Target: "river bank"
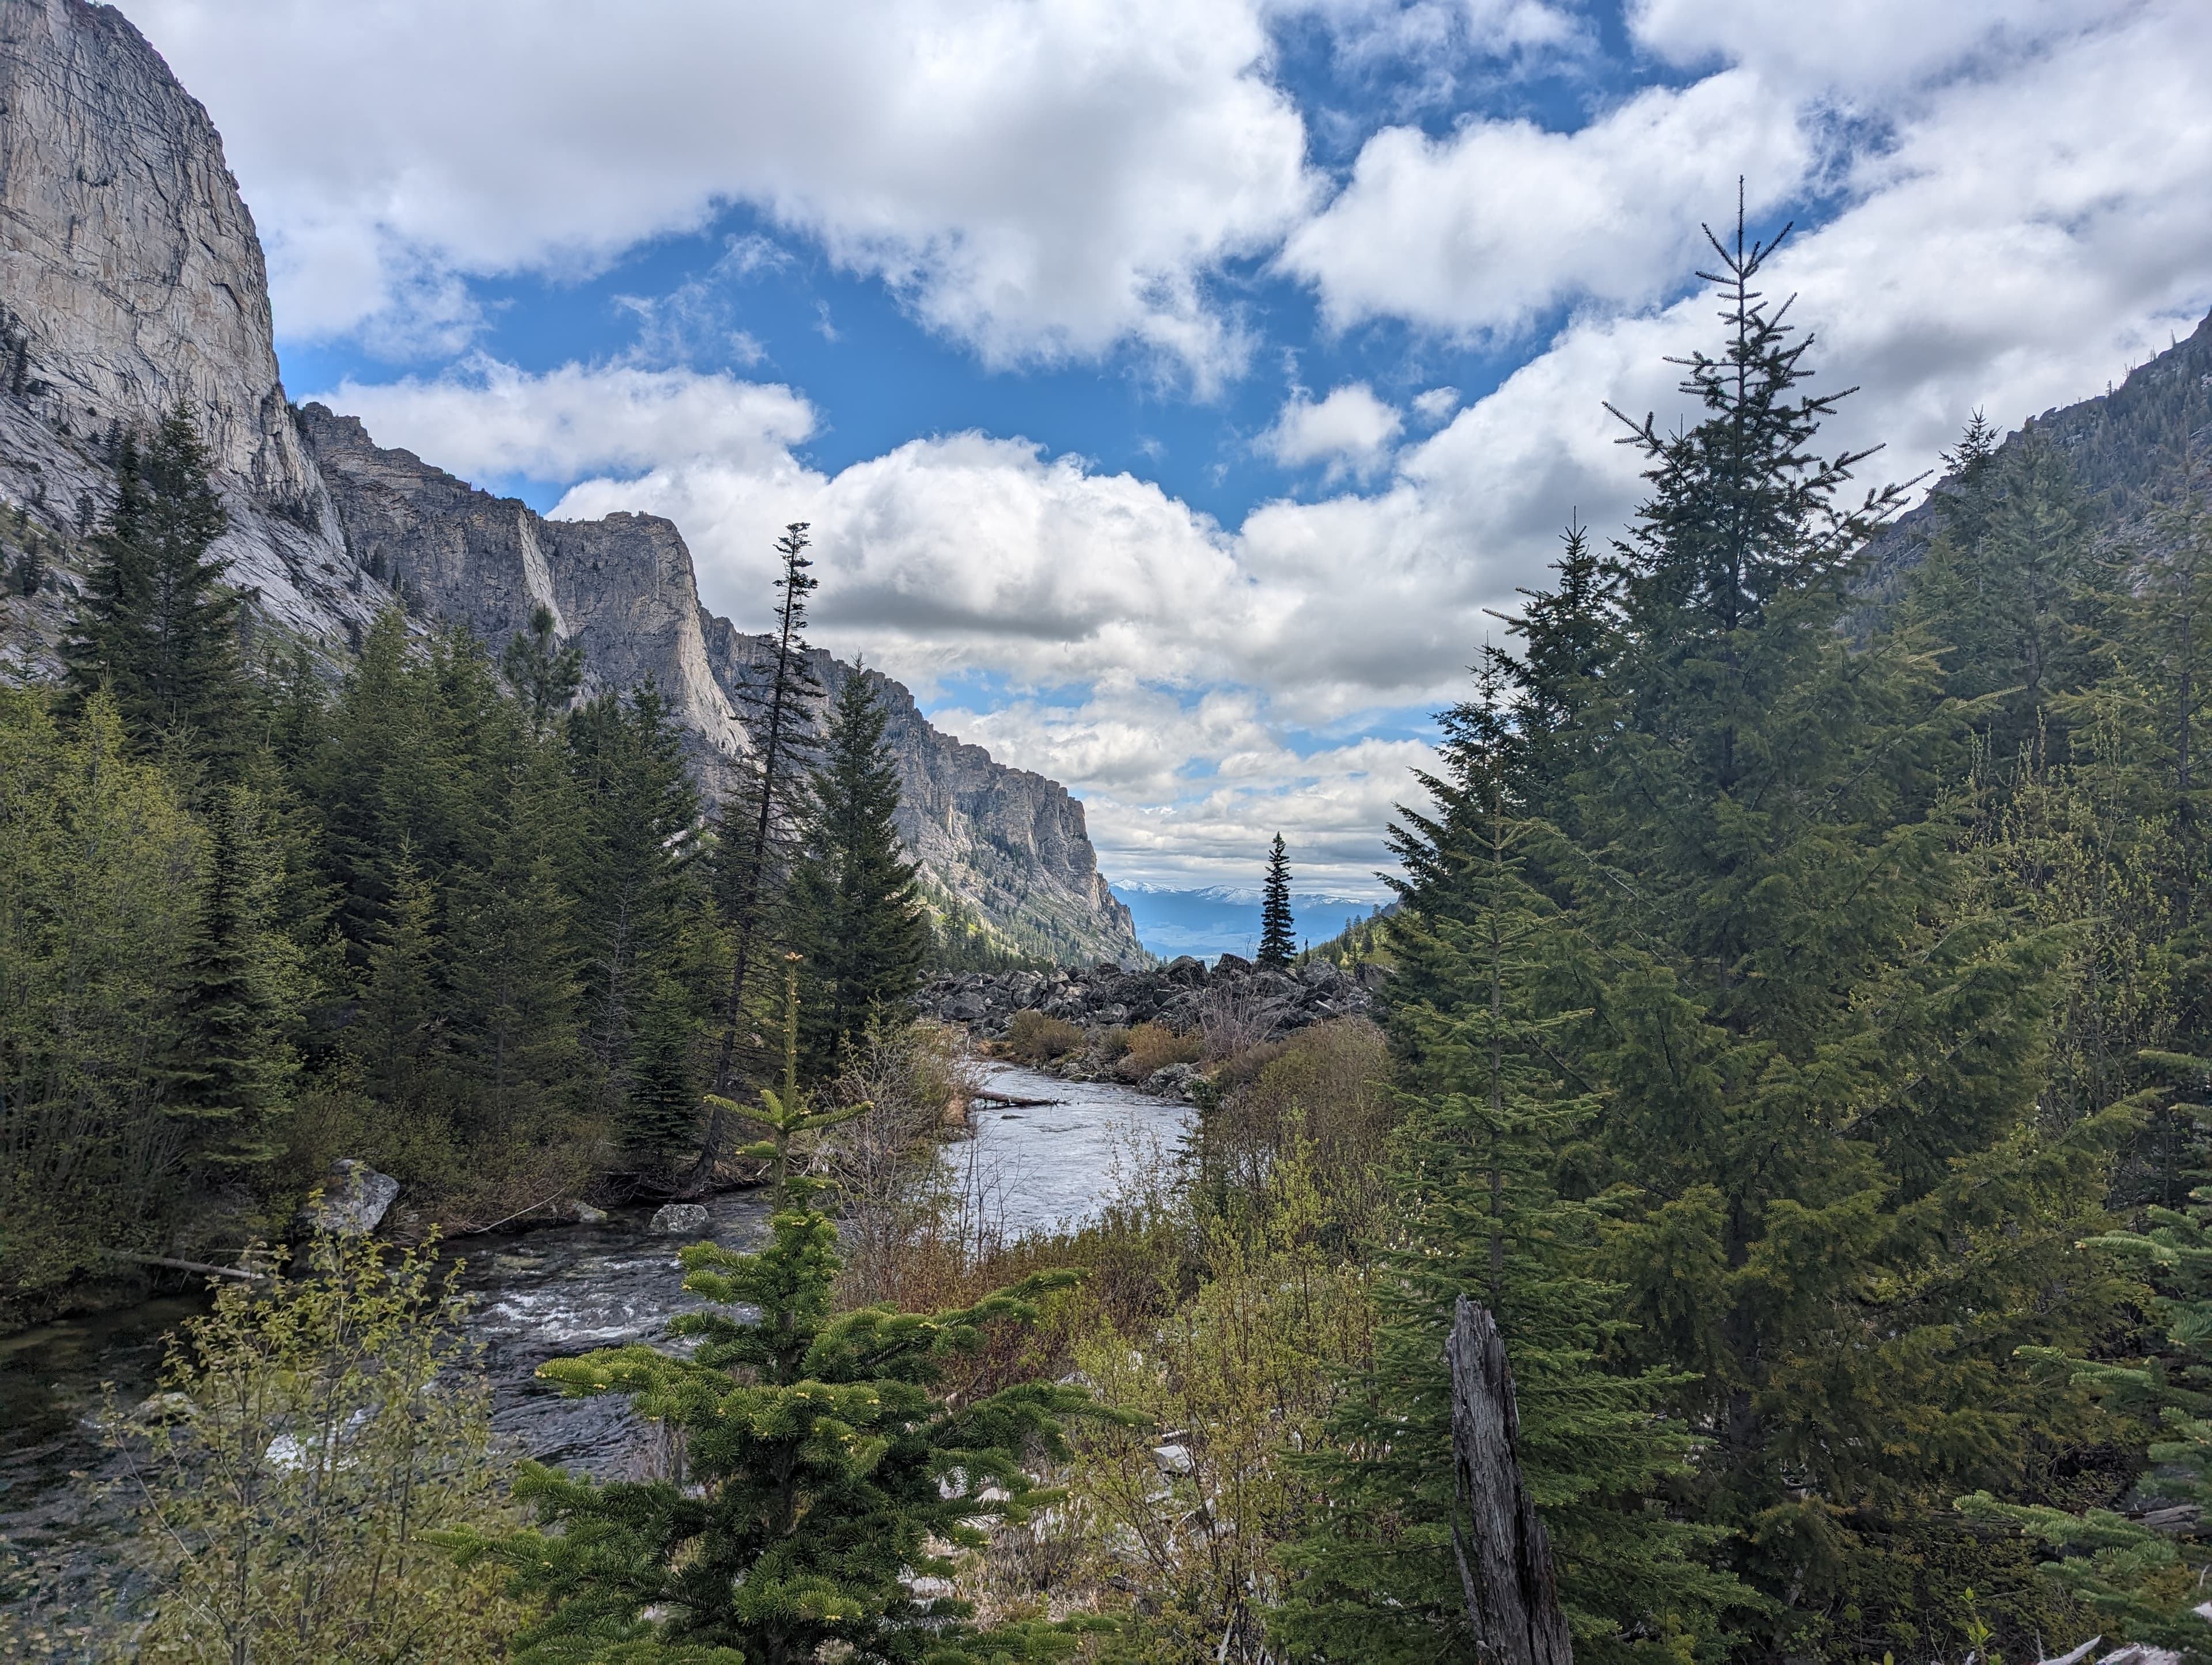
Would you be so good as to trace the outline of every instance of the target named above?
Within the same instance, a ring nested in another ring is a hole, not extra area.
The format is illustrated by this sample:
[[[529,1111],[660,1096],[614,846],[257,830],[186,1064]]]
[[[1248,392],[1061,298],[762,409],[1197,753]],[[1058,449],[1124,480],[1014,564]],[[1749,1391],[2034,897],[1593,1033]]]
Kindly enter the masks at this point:
[[[198,1295],[185,1293],[71,1319],[0,1340],[0,1618],[45,1632],[44,1650],[22,1656],[66,1661],[92,1656],[70,1629],[131,1608],[143,1592],[124,1546],[131,1523],[126,1473],[100,1437],[105,1393],[127,1407],[154,1390],[166,1336],[203,1306]],[[603,1223],[545,1224],[458,1242],[449,1247],[471,1308],[467,1327],[494,1390],[494,1429],[513,1454],[606,1477],[636,1473],[650,1457],[650,1433],[618,1400],[564,1400],[533,1374],[546,1359],[602,1346],[663,1340],[671,1318],[700,1303],[683,1291],[676,1251],[685,1239],[653,1233],[649,1205],[612,1210]],[[968,1114],[972,1137],[939,1148],[948,1184],[980,1230],[1011,1238],[1077,1222],[1097,1210],[1144,1165],[1172,1152],[1189,1124],[1190,1109],[1108,1083],[1072,1082],[1003,1063],[982,1065],[983,1085],[1010,1097],[1052,1101],[1023,1107],[978,1100]],[[763,1232],[769,1211],[765,1193],[748,1190],[708,1199],[707,1236],[731,1248],[750,1248]]]

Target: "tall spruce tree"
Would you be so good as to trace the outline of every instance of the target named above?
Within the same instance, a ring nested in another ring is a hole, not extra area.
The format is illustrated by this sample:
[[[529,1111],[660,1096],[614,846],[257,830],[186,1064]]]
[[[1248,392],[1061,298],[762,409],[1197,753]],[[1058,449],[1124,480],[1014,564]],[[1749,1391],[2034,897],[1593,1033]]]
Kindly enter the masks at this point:
[[[1572,804],[1564,794],[1543,798],[1544,783],[1568,781],[1587,759],[1594,738],[1585,716],[1605,692],[1604,678],[1616,650],[1620,574],[1592,547],[1584,527],[1572,519],[1562,535],[1563,550],[1552,568],[1555,580],[1550,590],[1521,590],[1523,607],[1504,623],[1510,634],[1521,638],[1518,656],[1486,648],[1483,666],[1504,677],[1516,688],[1514,721],[1507,738],[1516,791],[1532,810],[1539,804],[1562,832],[1573,836]]]
[[[898,1021],[915,990],[929,947],[929,921],[918,897],[915,865],[905,854],[895,823],[901,796],[896,762],[885,738],[888,714],[863,666],[841,685],[826,726],[822,764],[811,775],[813,811],[804,854],[793,870],[788,895],[789,941],[801,955],[802,1066],[815,1079],[833,1072],[872,1024]]]
[[[551,608],[542,604],[533,607],[527,630],[514,635],[501,657],[501,668],[508,682],[528,709],[532,733],[544,734],[559,715],[568,709],[582,683],[584,656],[580,643],[560,643],[556,630],[556,618]]]
[[[126,437],[118,456],[116,501],[94,541],[99,557],[64,650],[68,686],[77,707],[94,689],[106,687],[137,747],[177,746],[196,763],[224,769],[234,763],[247,711],[236,639],[240,598],[222,583],[228,563],[210,551],[226,526],[226,514],[209,480],[209,457],[191,418],[181,405],[163,419],[144,447]]]
[[[1841,502],[1857,453],[1824,459],[1812,447],[1838,395],[1805,392],[1807,348],[1756,287],[1771,248],[1738,234],[1732,246],[1717,241],[1726,344],[1681,361],[1703,419],[1674,433],[1634,422],[1652,491],[1613,558],[1620,595],[1613,660],[1585,718],[1585,762],[1545,792],[1571,799],[1577,848],[1551,865],[1545,886],[1597,951],[1552,994],[1559,1008],[1588,1007],[1559,1054],[1607,1095],[1604,1118],[1561,1172],[1571,1194],[1604,1196],[1614,1213],[1604,1269],[1626,1288],[1625,1358],[1686,1376],[1676,1409],[1713,1442],[1675,1498],[1697,1520],[1728,1529],[1724,1563],[1768,1599],[1747,1641],[1749,1656],[1852,1656],[1936,1644],[1968,1586],[2008,1592],[1990,1610],[2010,1640],[2050,1618],[2015,1555],[1995,1559],[1947,1510],[1959,1491],[2027,1486],[2039,1445],[2081,1435],[2068,1393],[2014,1362],[2019,1346],[2063,1345],[2099,1322],[2114,1291],[2075,1245],[2100,1224],[2104,1167],[2134,1113],[2101,1110],[2062,1127],[2033,1121],[2061,934],[2019,927],[1968,836],[1966,713],[1946,702],[1937,667],[1909,636],[1883,635],[1858,650],[1844,635],[1857,550],[1893,493]]]
[[[525,1462],[514,1489],[554,1531],[471,1542],[469,1553],[496,1555],[515,1567],[521,1589],[548,1600],[550,1613],[520,1638],[521,1665],[602,1657],[650,1665],[803,1665],[826,1656],[908,1665],[972,1665],[1059,1656],[1073,1644],[1072,1628],[1030,1623],[975,1632],[966,1602],[917,1594],[908,1580],[950,1576],[958,1553],[986,1543],[986,1528],[1051,1499],[1028,1475],[1025,1457],[1066,1454],[1060,1419],[1086,1407],[1076,1389],[1030,1383],[956,1406],[937,1389],[946,1364],[981,1346],[988,1328],[1030,1322],[1038,1297],[1069,1281],[1069,1273],[1044,1273],[956,1312],[904,1315],[884,1307],[834,1313],[837,1231],[802,1171],[801,1142],[856,1110],[817,1111],[799,1084],[796,982],[787,984],[783,1080],[751,1110],[721,1107],[767,1134],[754,1148],[777,1180],[769,1247],[748,1255],[702,1241],[682,1250],[685,1288],[711,1303],[672,1325],[698,1345],[683,1358],[639,1344],[548,1364],[539,1372],[572,1395],[619,1394],[679,1437],[680,1470],[664,1480],[594,1483]]]
[[[1285,842],[1279,831],[1273,836],[1262,889],[1261,934],[1256,957],[1258,964],[1280,969],[1288,965],[1297,953],[1290,889],[1291,877]]]
[[[187,1118],[194,1127],[193,1155],[204,1165],[234,1169],[262,1164],[275,1155],[280,1120],[289,1109],[299,1060],[294,1041],[301,1005],[300,951],[277,927],[275,893],[279,877],[266,826],[267,811],[256,793],[245,786],[233,786],[219,791],[209,811],[209,861],[202,886],[198,927],[186,965],[172,1113]]]
[[[1513,736],[1500,704],[1505,671],[1493,660],[1475,700],[1446,714],[1445,783],[1462,813],[1449,827],[1413,817],[1394,836],[1407,869],[1401,893],[1430,905],[1401,911],[1392,937],[1401,965],[1419,964],[1421,994],[1394,1005],[1404,1092],[1393,1161],[1400,1229],[1377,1279],[1378,1322],[1372,1367],[1346,1395],[1308,1471],[1323,1498],[1291,1560],[1301,1575],[1274,1626],[1291,1658],[1392,1662],[1475,1656],[1484,1650],[1465,1607],[1454,1535],[1469,1528],[1455,1492],[1450,1384],[1443,1346],[1460,1295],[1489,1307],[1504,1333],[1518,1395],[1522,1473],[1547,1528],[1578,1659],[1668,1661],[1717,1635],[1748,1593],[1703,1563],[1717,1533],[1684,1524],[1667,1508],[1666,1487],[1687,1477],[1693,1441],[1661,1412],[1680,1377],[1610,1364],[1625,1331],[1620,1287],[1599,1277],[1604,1208],[1560,1196],[1556,1175],[1600,1112],[1596,1098],[1568,1087],[1555,1060],[1576,1017],[1547,1010],[1544,989],[1572,946],[1556,910],[1527,881],[1527,857],[1558,835],[1521,815],[1509,795]]]
[[[2023,746],[2065,758],[2075,696],[2100,677],[2106,652],[2104,582],[2084,499],[2063,449],[2035,423],[2001,450],[1978,411],[1946,460],[1950,471],[1934,497],[1939,529],[1907,595],[1905,615],[1941,644],[1948,692],[1984,702],[1975,720],[1997,763],[2009,767]]]
[[[610,692],[597,696],[571,714],[564,728],[569,770],[582,799],[583,820],[574,848],[575,919],[584,959],[584,1019],[587,1040],[604,1074],[610,1103],[619,1104],[629,1091],[639,1042],[641,1006],[670,971],[669,961],[691,896],[698,846],[699,798],[684,763],[681,731],[659,688],[648,679],[624,700]],[[671,1045],[673,1037],[664,1032],[655,1045]],[[671,1016],[664,999],[660,1021]]]
[[[2055,1352],[2038,1350],[2040,1363],[2074,1365],[2075,1382],[2100,1397],[2123,1418],[2139,1419],[2152,1427],[2139,1494],[2127,1500],[2133,1506],[2072,1511],[2043,1504],[2008,1504],[1984,1491],[1959,1499],[1958,1507],[1971,1518],[2016,1529],[2058,1553],[2042,1571],[2090,1616],[2088,1621],[2103,1637],[2175,1650],[2185,1658],[2202,1658],[2208,1650],[2204,1585],[2212,1576],[2212,1539],[2204,1514],[2212,1499],[2212,1192],[2200,1189],[2185,1209],[2152,1208],[2144,1231],[2108,1233],[2092,1241],[2094,1247],[2141,1266],[2157,1291],[2153,1304],[2164,1332],[2162,1350],[2147,1359],[2067,1360]],[[2208,1073],[2203,1060],[2174,1059],[2200,1078]]]

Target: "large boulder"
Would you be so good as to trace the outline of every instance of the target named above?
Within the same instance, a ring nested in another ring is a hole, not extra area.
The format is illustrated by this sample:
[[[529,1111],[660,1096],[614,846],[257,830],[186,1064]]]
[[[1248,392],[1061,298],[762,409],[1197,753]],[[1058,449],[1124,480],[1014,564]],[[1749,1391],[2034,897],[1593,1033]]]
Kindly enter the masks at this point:
[[[697,1237],[708,1235],[710,1224],[709,1212],[705,1206],[694,1203],[670,1202],[660,1206],[651,1218],[648,1228],[655,1234]]]
[[[343,1158],[332,1163],[329,1179],[319,1198],[302,1211],[302,1222],[310,1231],[339,1236],[365,1236],[377,1228],[401,1190],[400,1182],[357,1160]]]

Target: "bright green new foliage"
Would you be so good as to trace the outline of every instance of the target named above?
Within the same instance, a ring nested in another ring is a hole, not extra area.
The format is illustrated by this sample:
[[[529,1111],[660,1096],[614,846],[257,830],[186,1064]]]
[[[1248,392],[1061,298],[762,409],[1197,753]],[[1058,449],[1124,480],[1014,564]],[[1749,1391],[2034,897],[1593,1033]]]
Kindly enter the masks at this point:
[[[632,1665],[799,1665],[828,1644],[846,1644],[851,1660],[939,1664],[1054,1657],[1073,1644],[1068,1629],[1032,1622],[978,1631],[967,1605],[920,1582],[949,1577],[959,1549],[981,1546],[993,1522],[1018,1520],[1051,1496],[1032,1486],[1023,1461],[1065,1455],[1060,1420],[1088,1403],[1071,1389],[1030,1383],[955,1408],[934,1390],[945,1361],[977,1347],[989,1325],[1031,1317],[1034,1298],[1066,1279],[1042,1276],[957,1311],[918,1316],[878,1307],[833,1316],[837,1230],[810,1200],[817,1186],[793,1170],[803,1139],[850,1111],[814,1111],[794,1082],[795,1035],[787,1029],[786,1081],[750,1117],[769,1132],[761,1146],[780,1181],[768,1247],[750,1255],[703,1241],[683,1250],[686,1287],[714,1305],[676,1320],[675,1332],[698,1343],[689,1358],[638,1345],[550,1363],[539,1372],[574,1394],[620,1393],[680,1437],[681,1470],[660,1480],[599,1484],[526,1464],[515,1488],[551,1528],[473,1546],[515,1566],[520,1588],[551,1599],[551,1615],[524,1636],[524,1662],[622,1661]]]

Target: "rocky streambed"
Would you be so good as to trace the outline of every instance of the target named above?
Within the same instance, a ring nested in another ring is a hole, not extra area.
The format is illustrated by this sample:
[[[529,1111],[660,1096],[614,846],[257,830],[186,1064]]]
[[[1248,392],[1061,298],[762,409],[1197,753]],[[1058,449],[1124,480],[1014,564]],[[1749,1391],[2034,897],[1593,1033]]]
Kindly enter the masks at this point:
[[[104,1383],[127,1406],[154,1389],[166,1334],[200,1309],[200,1300],[185,1294],[0,1339],[0,1639],[9,1619],[35,1623],[55,1640],[23,1657],[62,1660],[94,1656],[58,1639],[64,1625],[131,1607],[144,1592],[123,1545],[131,1517],[119,1466],[100,1437]],[[689,1237],[654,1231],[651,1207],[614,1210],[602,1220],[456,1240],[449,1246],[472,1304],[468,1332],[480,1344],[495,1392],[494,1427],[514,1453],[607,1477],[640,1471],[650,1455],[649,1433],[618,1400],[563,1400],[533,1374],[546,1359],[607,1345],[663,1340],[671,1317],[699,1303],[682,1291],[676,1251]],[[941,1156],[984,1224],[1012,1236],[1081,1219],[1177,1144],[1191,1111],[1112,1083],[1072,1083],[999,1064],[985,1069],[986,1085],[1006,1098],[1050,1100],[1031,1106],[980,1100],[969,1110],[973,1138],[944,1147]],[[750,1247],[763,1233],[769,1206],[761,1192],[711,1198],[685,1224],[731,1247]]]

